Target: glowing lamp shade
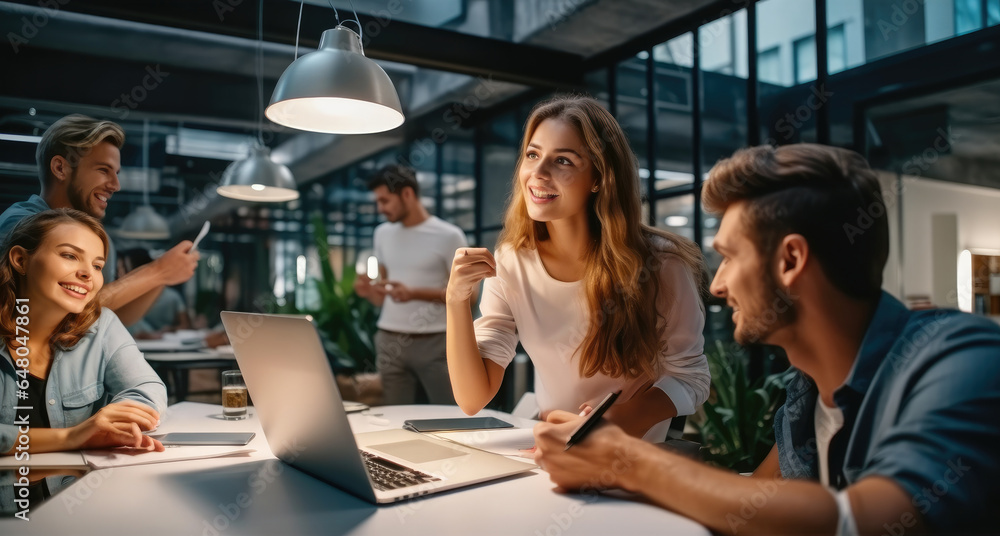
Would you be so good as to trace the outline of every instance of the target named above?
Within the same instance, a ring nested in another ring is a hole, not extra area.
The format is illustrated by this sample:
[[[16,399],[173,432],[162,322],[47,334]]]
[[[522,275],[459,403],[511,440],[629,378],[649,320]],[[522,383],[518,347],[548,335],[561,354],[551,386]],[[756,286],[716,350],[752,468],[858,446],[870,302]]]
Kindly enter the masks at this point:
[[[150,205],[141,205],[136,207],[134,211],[127,215],[118,231],[118,235],[124,238],[138,239],[143,240],[160,240],[170,238],[170,233],[167,220],[156,212]]]
[[[357,134],[381,132],[401,126],[404,119],[398,95],[388,75],[373,61],[364,56],[358,34],[342,25],[323,32],[318,50],[304,55],[293,62],[284,72],[278,81],[265,115],[272,121],[287,127],[316,132],[342,134]]]
[[[144,204],[139,206],[132,212],[126,216],[117,234],[124,238],[143,240],[160,240],[169,238],[170,234],[167,220],[159,214],[150,206],[149,197],[150,170],[148,165],[149,159],[149,119],[144,121],[142,148],[143,174],[143,192]]]
[[[266,202],[284,202],[297,199],[299,195],[292,173],[287,167],[272,161],[267,147],[257,146],[252,149],[249,158],[234,162],[227,167],[222,176],[222,183],[216,190],[222,196],[245,201]]]

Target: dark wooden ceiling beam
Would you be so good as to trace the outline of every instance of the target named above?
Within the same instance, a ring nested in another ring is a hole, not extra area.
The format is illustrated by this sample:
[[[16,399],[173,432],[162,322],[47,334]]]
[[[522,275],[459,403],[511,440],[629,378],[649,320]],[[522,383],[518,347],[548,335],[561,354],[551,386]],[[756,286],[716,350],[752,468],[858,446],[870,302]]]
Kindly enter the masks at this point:
[[[366,55],[373,58],[410,64],[422,67],[535,86],[565,89],[579,87],[583,84],[583,56],[546,48],[465,34],[448,30],[417,25],[392,18],[393,2],[389,2],[385,11],[373,15],[360,14],[359,19],[365,31],[363,40]],[[135,22],[252,39],[257,37],[257,3],[246,0],[172,0],[168,2],[137,2],[133,0],[76,0],[59,6],[60,10]],[[264,40],[295,45],[299,3],[289,1],[273,1],[264,4]],[[307,3],[303,9],[299,46],[315,48],[323,31],[336,26],[333,10]],[[37,6],[37,0],[12,0],[16,3]]]
[[[148,64],[31,47],[26,47],[16,54],[0,50],[0,61],[8,73],[18,73],[5,79],[0,95],[20,99],[74,103],[82,105],[108,107],[112,118],[121,121],[147,114],[205,117],[208,123],[215,118],[248,123],[256,120],[257,89],[250,79],[239,75]],[[265,80],[265,95],[273,91],[273,82]],[[225,95],[225,98],[213,98],[209,95]]]

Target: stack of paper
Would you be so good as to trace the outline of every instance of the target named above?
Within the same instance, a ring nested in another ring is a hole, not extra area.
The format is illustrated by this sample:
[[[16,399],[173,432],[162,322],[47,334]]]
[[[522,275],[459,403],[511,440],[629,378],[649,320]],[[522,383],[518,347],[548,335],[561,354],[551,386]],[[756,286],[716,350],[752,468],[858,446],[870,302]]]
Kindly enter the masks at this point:
[[[437,432],[433,434],[437,437],[486,451],[506,456],[532,457],[530,453],[521,452],[532,448],[535,444],[532,428],[508,428],[503,429],[451,432]]]
[[[247,456],[254,452],[254,449],[243,447],[221,446],[178,446],[176,447],[167,447],[164,452],[154,452],[123,448],[86,450],[82,451],[83,459],[87,465],[95,469],[186,460],[231,456]]]

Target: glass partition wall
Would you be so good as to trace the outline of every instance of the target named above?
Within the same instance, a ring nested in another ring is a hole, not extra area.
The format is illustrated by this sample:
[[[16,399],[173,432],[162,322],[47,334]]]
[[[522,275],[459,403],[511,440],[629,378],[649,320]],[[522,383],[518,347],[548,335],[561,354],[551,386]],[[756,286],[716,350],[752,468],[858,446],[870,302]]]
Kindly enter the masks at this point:
[[[885,169],[887,188],[896,179],[894,168],[878,159],[883,147],[871,141],[894,114],[911,114],[873,108],[872,94],[890,86],[904,92],[943,83],[917,65],[938,65],[957,80],[975,76],[976,68],[948,69],[950,56],[996,38],[996,2],[956,1],[919,3],[904,19],[884,3],[867,0],[832,1],[762,0],[735,11],[724,9],[680,32],[676,26],[650,47],[649,39],[617,61],[592,68],[584,74],[582,90],[598,99],[616,115],[638,157],[646,222],[700,243],[713,273],[721,260],[711,247],[719,222],[717,215],[706,214],[701,203],[701,185],[714,163],[742,147],[763,143],[778,145],[802,142],[828,143],[860,150]],[[417,168],[425,205],[435,214],[463,228],[472,244],[493,248],[500,230],[524,122],[532,105],[553,93],[531,90],[468,120],[441,142],[428,143],[429,135],[412,135],[409,142],[347,166],[319,180],[326,192],[319,205],[327,214],[330,247],[339,264],[352,263],[359,252],[370,247],[371,232],[379,220],[363,185],[364,177],[386,162],[409,162]],[[721,300],[708,299],[707,343],[732,344],[731,312]],[[919,261],[903,256],[891,261],[886,273],[886,289],[893,293],[926,295],[919,285],[904,286],[900,274]],[[893,242],[903,252],[920,236],[905,225],[904,237]],[[970,97],[975,103],[997,96],[982,89]],[[972,247],[1000,247],[990,240],[978,240]]]
[[[895,252],[886,273],[886,288],[901,298],[947,305],[935,282],[953,277],[934,274],[923,246],[948,219],[933,223],[940,190],[959,190],[970,199],[987,200],[997,192],[994,156],[1000,154],[995,73],[1000,71],[1000,61],[992,51],[1000,38],[1000,3],[996,0],[941,0],[899,3],[870,0],[763,0],[745,3],[719,2],[678,23],[670,23],[583,64],[582,85],[558,90],[588,92],[608,107],[623,125],[639,161],[646,222],[700,243],[713,272],[720,260],[710,246],[719,224],[717,216],[704,213],[700,187],[714,163],[745,145],[820,142],[863,151],[880,171],[887,193],[897,203],[893,223]],[[360,252],[371,248],[371,233],[380,220],[364,181],[377,167],[397,161],[417,168],[423,202],[432,213],[463,228],[472,244],[493,248],[500,230],[524,122],[532,105],[557,90],[525,86],[451,123],[444,107],[407,124],[398,143],[387,144],[369,156],[353,159],[338,152],[343,165],[301,186],[301,200],[276,206],[244,206],[211,216],[214,228],[205,243],[205,259],[190,298],[202,309],[240,308],[251,310],[263,304],[307,303],[315,297],[298,289],[300,279],[320,273],[314,224],[323,221],[334,271],[354,264]],[[150,203],[183,207],[180,223],[203,216],[223,169],[247,142],[246,133],[223,133],[207,139],[195,123],[153,124],[151,162],[165,170]],[[26,171],[34,156],[26,146],[0,146],[7,164],[0,172],[14,186],[1,192],[4,206],[37,190]],[[957,217],[956,252],[1000,249],[992,221]],[[723,303],[709,300],[708,341],[731,339],[730,313]],[[113,226],[142,201],[141,193],[124,184],[106,219]],[[126,167],[136,166],[134,146],[122,151]],[[36,110],[57,118],[67,109]],[[137,124],[126,124],[131,140]],[[200,153],[212,148],[215,158]],[[197,223],[184,233],[196,234]]]

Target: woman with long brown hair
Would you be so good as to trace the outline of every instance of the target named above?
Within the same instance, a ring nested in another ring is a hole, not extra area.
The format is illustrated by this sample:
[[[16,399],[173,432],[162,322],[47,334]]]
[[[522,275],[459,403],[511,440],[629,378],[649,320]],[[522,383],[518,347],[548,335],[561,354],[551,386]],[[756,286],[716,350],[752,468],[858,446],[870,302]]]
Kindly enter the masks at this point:
[[[101,270],[108,254],[108,237],[97,219],[73,209],[47,210],[23,219],[5,240],[0,257],[0,443],[0,453],[26,460],[25,453],[125,446],[149,450],[164,450],[159,442],[141,433],[156,427],[167,400],[165,386],[140,353],[130,335],[114,313],[100,306],[99,293],[104,283]]]
[[[703,351],[704,307],[699,293],[704,284],[704,260],[698,247],[687,239],[643,224],[637,161],[618,122],[592,98],[564,96],[537,105],[528,118],[495,258],[486,248],[465,248],[457,250],[447,291],[447,356],[456,401],[468,415],[478,412],[495,396],[519,340],[535,365],[535,391],[542,416],[554,409],[585,411],[610,391],[622,390],[622,395],[606,416],[632,434],[661,442],[672,417],[691,413],[709,396],[709,370]],[[475,287],[485,278],[480,318],[473,322],[469,303]]]

